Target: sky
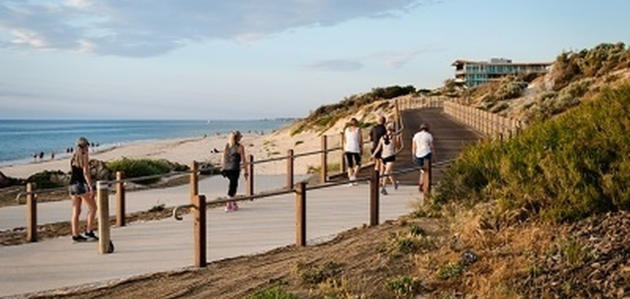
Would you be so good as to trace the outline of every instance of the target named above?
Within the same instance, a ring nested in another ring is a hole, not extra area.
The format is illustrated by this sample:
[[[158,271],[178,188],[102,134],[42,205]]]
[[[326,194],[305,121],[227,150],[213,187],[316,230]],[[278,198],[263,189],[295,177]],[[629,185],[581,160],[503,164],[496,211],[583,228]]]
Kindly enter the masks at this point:
[[[337,102],[347,96],[368,91],[372,88],[393,85],[413,85],[417,88],[435,88],[454,75],[450,64],[456,59],[487,60],[492,57],[503,57],[525,62],[553,61],[560,52],[593,47],[602,42],[630,42],[630,1],[624,0],[531,0],[527,1],[495,0],[278,0],[271,1],[247,0],[214,1],[208,0],[118,0],[104,1],[82,0],[0,0],[0,119],[251,119],[304,116],[321,105]]]

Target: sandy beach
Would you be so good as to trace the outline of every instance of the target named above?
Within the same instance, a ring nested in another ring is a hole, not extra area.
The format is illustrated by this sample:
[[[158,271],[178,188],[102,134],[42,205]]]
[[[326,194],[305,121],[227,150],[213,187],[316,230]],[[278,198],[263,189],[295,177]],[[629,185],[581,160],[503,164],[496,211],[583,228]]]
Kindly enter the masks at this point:
[[[188,165],[194,160],[208,162],[218,165],[222,154],[211,152],[215,149],[222,150],[227,142],[228,135],[224,134],[210,135],[204,138],[183,138],[145,141],[141,141],[107,149],[90,155],[91,159],[110,161],[124,157],[135,158],[165,159],[175,162]],[[346,122],[352,117],[356,117],[365,121],[375,121],[378,115],[391,116],[392,110],[387,108],[384,109],[367,109],[359,111],[355,114],[339,120],[335,125],[322,132],[307,131],[291,136],[291,124],[265,135],[244,133],[242,143],[245,147],[247,155],[253,154],[256,161],[286,155],[289,149],[293,149],[296,154],[304,152],[315,151],[321,149],[321,134],[328,135],[328,148],[340,146],[340,134]],[[9,177],[24,178],[43,170],[69,170],[69,157],[33,163],[9,165],[0,167],[0,171]],[[310,167],[320,167],[320,155],[309,156],[296,158],[294,168],[296,174],[306,174]],[[255,174],[279,174],[286,173],[286,160],[260,164],[255,165]],[[328,164],[340,162],[340,151],[329,153]],[[377,107],[382,102],[378,101],[369,106]]]

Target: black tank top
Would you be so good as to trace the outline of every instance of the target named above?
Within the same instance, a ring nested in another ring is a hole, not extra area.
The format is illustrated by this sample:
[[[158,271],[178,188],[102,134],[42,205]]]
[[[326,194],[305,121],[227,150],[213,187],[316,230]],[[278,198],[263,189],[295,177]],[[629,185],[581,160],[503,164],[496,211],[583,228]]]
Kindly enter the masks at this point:
[[[74,162],[75,157],[73,157],[70,162],[71,166],[71,173],[70,184],[82,183],[86,183],[85,179],[84,174],[83,168],[75,166],[73,162]]]

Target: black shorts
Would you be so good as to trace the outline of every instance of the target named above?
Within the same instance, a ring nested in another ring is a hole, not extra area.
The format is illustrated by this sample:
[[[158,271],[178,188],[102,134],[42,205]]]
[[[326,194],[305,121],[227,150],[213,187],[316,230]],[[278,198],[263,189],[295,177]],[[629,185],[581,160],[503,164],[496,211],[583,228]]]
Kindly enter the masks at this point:
[[[394,162],[396,159],[395,155],[393,155],[388,157],[382,158],[382,162],[385,163]]]
[[[431,153],[428,154],[420,158],[419,157],[415,157],[415,162],[417,166],[424,168],[425,166],[425,161],[427,161],[431,160]]]
[[[359,153],[347,152],[345,154],[347,164],[350,168],[354,167],[355,163],[358,166],[360,166],[361,162],[361,157]]]
[[[379,152],[374,152],[374,149],[371,150],[373,151],[371,151],[376,159],[380,159],[382,154],[382,150],[377,151]]]
[[[87,193],[87,184],[80,182],[76,183],[70,184],[68,188],[70,195],[75,196],[82,195]]]

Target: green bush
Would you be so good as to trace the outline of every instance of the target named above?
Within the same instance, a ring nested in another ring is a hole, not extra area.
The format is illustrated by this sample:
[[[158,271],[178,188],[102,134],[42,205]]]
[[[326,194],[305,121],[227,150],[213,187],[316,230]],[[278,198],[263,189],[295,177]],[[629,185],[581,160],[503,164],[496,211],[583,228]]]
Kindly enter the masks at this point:
[[[66,175],[60,171],[49,171],[45,170],[47,171],[42,171],[34,174],[27,178],[27,182],[34,183],[34,188],[39,189],[44,189],[60,187],[64,185],[59,181],[54,178],[55,176],[62,177]]]
[[[336,277],[341,273],[341,269],[342,265],[333,261],[329,261],[325,263],[320,267],[316,266],[310,267],[304,264],[298,263],[297,267],[299,272],[299,275],[303,283],[308,284],[314,285]]]
[[[554,119],[534,123],[519,136],[505,142],[485,142],[465,149],[458,160],[452,164],[437,189],[436,199],[438,203],[461,200],[497,200],[498,214],[514,210],[526,211],[530,215],[539,215],[552,222],[578,219],[597,213],[612,210],[630,208],[630,116],[630,84],[615,90],[606,90],[594,101],[577,107]]]
[[[274,286],[276,287],[267,288],[259,290],[252,294],[246,297],[249,299],[297,299],[298,297],[297,295],[290,293],[283,288],[279,286]]]
[[[437,277],[442,280],[447,280],[451,278],[459,276],[463,271],[464,267],[459,263],[448,263],[442,267],[438,270]]]
[[[123,158],[123,159],[107,162],[107,167],[114,172],[122,170],[127,178],[133,178],[167,173],[171,171],[171,167],[168,162],[162,160],[140,159],[133,159]],[[150,184],[159,181],[159,179],[151,179],[136,182],[142,184]]]
[[[386,288],[392,291],[399,297],[408,298],[414,295],[419,291],[420,287],[420,282],[408,276],[401,276],[386,280]]]
[[[595,77],[604,75],[614,70],[630,67],[630,50],[622,42],[614,44],[603,43],[591,49],[587,49],[577,52],[565,52],[558,56],[553,66],[553,71],[555,79],[554,84],[554,90],[560,90],[574,81],[586,77]]]

